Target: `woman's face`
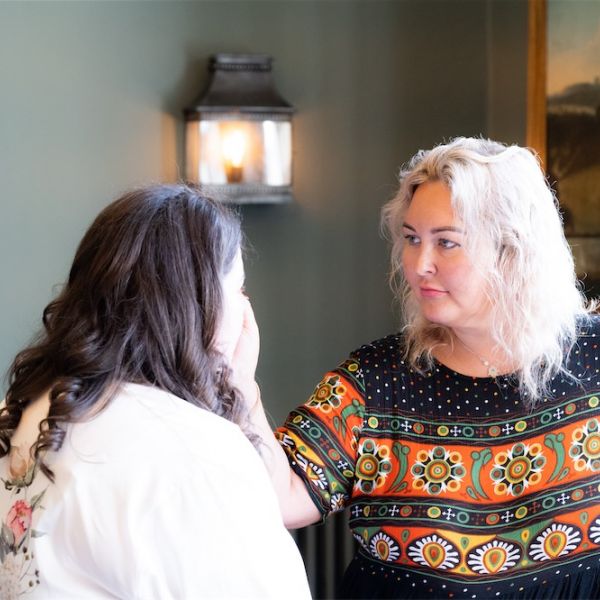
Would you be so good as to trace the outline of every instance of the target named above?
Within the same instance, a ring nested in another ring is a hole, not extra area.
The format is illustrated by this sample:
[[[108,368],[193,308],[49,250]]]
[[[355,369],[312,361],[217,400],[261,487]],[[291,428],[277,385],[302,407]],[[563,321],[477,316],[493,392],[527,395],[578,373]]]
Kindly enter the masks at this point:
[[[216,347],[230,363],[242,330],[246,300],[244,289],[245,274],[241,250],[238,250],[232,264],[230,271],[225,274],[221,282],[222,288],[222,298],[223,302],[221,319],[216,332]]]
[[[485,293],[485,282],[465,251],[465,232],[461,220],[455,215],[451,205],[451,192],[443,182],[431,181],[419,185],[414,194],[404,219],[403,229],[404,243],[402,258],[403,272],[420,306],[423,316],[429,321],[458,330],[462,328],[476,329],[487,328],[489,324],[490,305]]]

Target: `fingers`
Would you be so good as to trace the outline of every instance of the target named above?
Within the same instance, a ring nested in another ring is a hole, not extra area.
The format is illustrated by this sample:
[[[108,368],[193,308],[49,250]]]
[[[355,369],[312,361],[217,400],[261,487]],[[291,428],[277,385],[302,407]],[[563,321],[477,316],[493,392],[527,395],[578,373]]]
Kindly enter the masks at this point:
[[[243,320],[242,325],[233,355],[232,366],[237,385],[243,389],[250,387],[253,389],[254,384],[255,372],[258,360],[260,345],[259,331],[251,304],[248,298],[245,298],[243,309]]]
[[[248,333],[255,333],[258,337],[259,330],[251,303],[248,297],[246,295],[246,303],[244,309],[243,330]]]

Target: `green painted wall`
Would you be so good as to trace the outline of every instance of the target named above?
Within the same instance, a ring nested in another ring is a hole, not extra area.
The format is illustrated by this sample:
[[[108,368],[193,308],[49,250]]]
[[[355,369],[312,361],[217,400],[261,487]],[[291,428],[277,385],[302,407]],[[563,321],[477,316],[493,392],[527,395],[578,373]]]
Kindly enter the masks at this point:
[[[0,334],[0,369],[5,372],[13,356],[38,327],[42,310],[66,275],[76,244],[94,215],[121,191],[138,184],[175,180],[183,163],[181,109],[192,102],[205,83],[207,57],[214,52],[262,52],[275,56],[275,79],[280,92],[299,109],[294,122],[294,171],[296,203],[285,206],[252,207],[241,210],[252,251],[247,264],[248,286],[262,332],[262,355],[259,371],[265,401],[276,422],[311,391],[322,371],[335,365],[355,346],[393,330],[392,300],[386,284],[387,249],[378,232],[379,210],[395,189],[397,168],[417,150],[454,135],[490,134],[509,141],[522,141],[524,127],[526,3],[519,0],[291,1],[250,0],[205,2],[154,1],[118,2],[0,2],[0,10]]]

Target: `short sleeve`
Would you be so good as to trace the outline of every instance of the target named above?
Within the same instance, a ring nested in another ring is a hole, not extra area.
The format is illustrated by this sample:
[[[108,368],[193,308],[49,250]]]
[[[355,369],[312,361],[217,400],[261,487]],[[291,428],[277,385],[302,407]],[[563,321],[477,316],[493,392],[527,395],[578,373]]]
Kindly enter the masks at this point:
[[[292,468],[303,479],[312,498],[323,517],[343,509],[352,494],[358,441],[365,411],[363,374],[357,358],[353,355],[336,369],[325,374],[306,403],[291,412],[283,426],[276,431],[276,436],[287,455]]]

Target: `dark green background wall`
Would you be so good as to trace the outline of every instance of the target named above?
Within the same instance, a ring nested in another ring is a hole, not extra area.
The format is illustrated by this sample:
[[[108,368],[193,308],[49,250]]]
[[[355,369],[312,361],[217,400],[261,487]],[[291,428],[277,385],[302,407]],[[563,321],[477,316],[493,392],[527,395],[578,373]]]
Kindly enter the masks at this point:
[[[488,135],[510,142],[524,140],[526,60],[526,2],[521,0],[251,1],[0,2],[0,16],[0,369],[5,372],[13,356],[38,327],[42,309],[66,275],[76,244],[94,215],[120,192],[134,185],[177,179],[183,161],[182,108],[193,101],[206,82],[206,60],[214,52],[263,52],[275,57],[275,80],[280,91],[298,110],[294,123],[294,186],[296,202],[285,206],[256,206],[241,210],[252,251],[247,263],[248,285],[262,333],[262,354],[259,371],[265,401],[276,422],[309,393],[322,371],[335,365],[351,348],[394,329],[391,296],[386,286],[387,249],[378,232],[379,208],[393,195],[398,167],[416,151],[455,135]]]

